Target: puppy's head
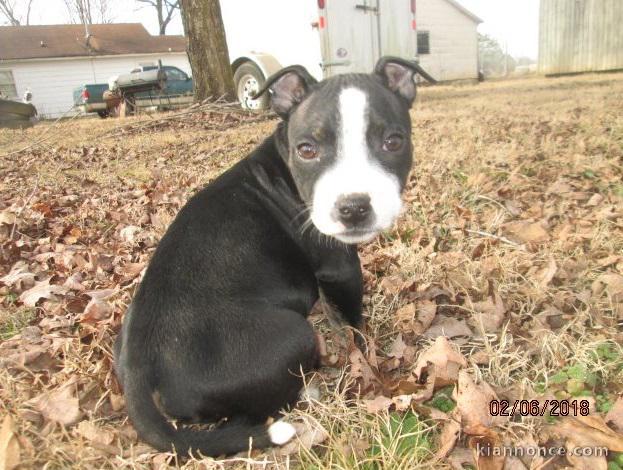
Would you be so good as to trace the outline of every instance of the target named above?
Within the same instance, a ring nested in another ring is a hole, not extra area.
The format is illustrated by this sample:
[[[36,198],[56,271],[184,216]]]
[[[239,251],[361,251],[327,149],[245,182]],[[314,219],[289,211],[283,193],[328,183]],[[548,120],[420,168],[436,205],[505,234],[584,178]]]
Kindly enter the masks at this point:
[[[300,66],[288,67],[269,79],[266,86],[271,92],[273,110],[287,122],[287,162],[302,199],[311,207],[311,220],[319,231],[346,243],[359,243],[371,240],[380,232],[392,226],[401,209],[401,197],[412,162],[411,127],[409,109],[416,95],[414,64],[400,59],[386,57],[380,60],[372,74],[351,74],[339,75],[318,83]]]

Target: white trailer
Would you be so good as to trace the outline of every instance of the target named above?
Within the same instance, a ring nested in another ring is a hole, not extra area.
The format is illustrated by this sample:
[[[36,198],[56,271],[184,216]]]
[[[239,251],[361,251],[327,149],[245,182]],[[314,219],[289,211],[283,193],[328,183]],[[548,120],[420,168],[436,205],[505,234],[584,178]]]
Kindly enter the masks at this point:
[[[417,61],[416,0],[221,0],[221,8],[238,97],[244,107],[257,108],[268,106],[267,95],[258,100],[252,100],[253,93],[263,84],[266,78],[281,68],[295,64],[303,65],[318,80],[341,73],[358,72],[369,73],[382,55],[391,55]]]

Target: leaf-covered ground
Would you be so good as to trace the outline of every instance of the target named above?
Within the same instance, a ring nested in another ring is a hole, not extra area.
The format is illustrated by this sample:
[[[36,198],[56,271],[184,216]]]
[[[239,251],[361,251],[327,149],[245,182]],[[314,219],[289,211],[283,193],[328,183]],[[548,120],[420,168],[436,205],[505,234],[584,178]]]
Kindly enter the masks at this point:
[[[622,470],[623,414],[623,75],[601,75],[552,79],[536,78],[460,87],[423,88],[412,113],[416,161],[405,197],[405,212],[395,229],[360,250],[365,277],[368,354],[354,348],[351,333],[332,331],[320,310],[311,317],[321,340],[324,367],[308,381],[321,394],[302,403],[288,418],[301,429],[298,439],[286,447],[217,461],[201,458],[179,463],[173,454],[159,454],[140,442],[125,415],[123,397],[111,371],[111,346],[122,317],[157,242],[188,197],[249,152],[274,128],[276,121],[218,109],[161,120],[161,116],[108,120],[85,119],[38,126],[26,131],[0,131],[0,468],[162,468],[168,465],[190,468],[428,468],[581,468]],[[475,448],[514,446],[517,456],[477,455]],[[570,455],[570,450],[607,447],[591,456]],[[492,416],[501,411],[510,412],[519,399],[514,416]],[[496,400],[509,400],[509,407],[498,406]]]

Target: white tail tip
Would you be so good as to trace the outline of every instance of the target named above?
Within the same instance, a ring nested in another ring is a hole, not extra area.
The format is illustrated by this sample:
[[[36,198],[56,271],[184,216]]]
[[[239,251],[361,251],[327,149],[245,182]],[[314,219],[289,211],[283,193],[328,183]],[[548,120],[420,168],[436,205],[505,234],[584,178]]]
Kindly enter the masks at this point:
[[[286,443],[292,439],[296,433],[296,429],[290,424],[284,421],[277,421],[268,427],[268,432],[271,442],[276,445],[282,445]]]

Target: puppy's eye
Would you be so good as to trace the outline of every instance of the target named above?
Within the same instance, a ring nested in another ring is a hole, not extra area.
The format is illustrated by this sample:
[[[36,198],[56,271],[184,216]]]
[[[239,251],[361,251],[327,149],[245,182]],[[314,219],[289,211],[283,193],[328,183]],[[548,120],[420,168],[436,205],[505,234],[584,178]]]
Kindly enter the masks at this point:
[[[308,143],[304,143],[297,146],[297,153],[299,157],[306,160],[310,160],[316,158],[318,153],[316,147],[313,145]]]
[[[396,152],[402,149],[404,141],[404,139],[401,135],[397,134],[392,134],[384,140],[383,145],[383,150],[390,152]]]

